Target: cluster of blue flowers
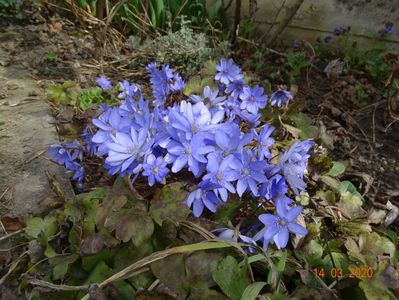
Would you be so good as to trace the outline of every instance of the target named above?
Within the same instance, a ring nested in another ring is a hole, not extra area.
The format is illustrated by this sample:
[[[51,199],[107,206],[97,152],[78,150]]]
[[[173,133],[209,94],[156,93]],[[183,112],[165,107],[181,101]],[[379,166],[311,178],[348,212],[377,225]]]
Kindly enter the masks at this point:
[[[387,35],[389,35],[393,33],[393,25],[395,25],[391,22],[387,22],[384,27],[384,28],[379,30],[377,34],[378,36],[383,37]]]
[[[46,153],[51,156],[54,161],[61,165],[65,167],[67,171],[67,173],[71,173],[71,179],[78,182],[82,182],[84,178],[85,172],[83,167],[81,163],[83,159],[83,153],[84,147],[76,140],[72,142],[66,142],[62,144],[54,144],[50,145],[50,149]]]
[[[86,144],[88,151],[105,158],[104,166],[110,174],[127,175],[134,181],[139,175],[147,177],[150,187],[158,182],[164,183],[169,172],[178,173],[184,169],[193,174],[196,185],[185,201],[196,217],[201,216],[205,209],[215,213],[219,205],[228,201],[229,193],[263,198],[273,202],[276,207],[277,215],[262,214],[258,218],[265,226],[252,238],[239,234],[238,239],[254,245],[257,241],[262,241],[265,249],[269,243],[275,243],[278,248],[283,248],[287,245],[289,232],[305,235],[307,230],[295,222],[302,209],[298,206],[292,207],[293,201],[288,196],[289,187],[296,195],[306,188],[304,178],[307,166],[308,153],[313,144],[310,140],[297,142],[278,158],[272,157],[271,148],[275,141],[271,136],[275,128],[268,124],[260,125],[260,110],[265,108],[267,104],[280,107],[286,106],[293,97],[288,91],[278,90],[269,98],[260,86],[250,87],[245,83],[241,69],[230,59],[222,59],[216,67],[217,72],[214,78],[218,88],[205,87],[202,95],[194,95],[168,106],[166,101],[175,94],[180,94],[186,85],[181,77],[167,66],[159,66],[153,62],[146,67],[150,74],[153,96],[151,104],[144,97],[139,87],[126,81],[119,84],[121,105],[112,107],[102,107],[104,112],[92,122],[98,128]],[[103,76],[96,81],[104,89],[112,89],[112,83]],[[234,237],[231,231],[223,231],[221,237]],[[247,125],[244,133],[241,127],[242,121]]]
[[[383,28],[379,30],[378,31],[376,35],[378,37],[384,37],[393,33],[393,28],[394,24],[392,22],[389,22],[385,23]],[[333,29],[333,34],[336,36],[340,36],[345,34],[349,32],[350,31],[350,27],[345,28],[341,26],[338,26]],[[324,38],[324,42],[326,43],[329,43],[333,41],[333,37],[329,35]]]

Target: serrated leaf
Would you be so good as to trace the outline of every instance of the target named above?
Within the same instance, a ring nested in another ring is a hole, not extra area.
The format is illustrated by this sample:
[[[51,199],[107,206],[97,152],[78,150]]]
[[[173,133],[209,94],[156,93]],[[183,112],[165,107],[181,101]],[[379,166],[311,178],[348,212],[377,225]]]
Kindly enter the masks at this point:
[[[257,297],[262,289],[266,284],[266,282],[255,282],[247,287],[244,292],[241,298],[241,300],[256,300]]]
[[[176,182],[168,185],[164,186],[157,197],[151,201],[150,214],[153,219],[157,224],[162,225],[163,221],[169,218],[175,221],[186,220],[191,211],[188,207],[184,202],[184,200],[187,195],[187,191],[184,190],[181,183]]]
[[[230,256],[228,256],[219,263],[216,270],[213,273],[213,278],[225,294],[231,299],[236,300],[240,300],[245,290],[249,283],[247,276],[247,269],[245,264],[240,268],[236,260],[236,259]]]
[[[333,161],[333,165],[332,168],[324,175],[335,177],[340,175],[344,173],[345,171],[345,165],[342,163],[337,161]]]

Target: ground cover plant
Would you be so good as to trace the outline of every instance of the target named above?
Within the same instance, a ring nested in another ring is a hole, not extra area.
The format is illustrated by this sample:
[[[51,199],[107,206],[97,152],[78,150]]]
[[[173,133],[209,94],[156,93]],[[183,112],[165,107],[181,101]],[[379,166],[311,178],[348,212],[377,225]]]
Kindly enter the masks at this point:
[[[47,153],[54,161],[65,166],[78,191],[85,191],[86,161],[102,159],[102,165],[115,181],[111,187],[101,187],[79,194],[45,217],[27,218],[25,232],[30,240],[27,254],[30,260],[18,288],[32,299],[51,297],[71,299],[103,296],[118,299],[162,297],[198,299],[255,299],[259,294],[272,299],[284,299],[289,293],[305,300],[311,292],[319,297],[345,298],[354,293],[372,300],[378,292],[393,300],[395,286],[383,276],[393,276],[389,271],[398,261],[397,236],[393,230],[377,232],[368,224],[362,196],[350,182],[337,179],[345,170],[345,166],[328,158],[324,150],[320,150],[312,139],[298,140],[293,127],[282,122],[282,116],[294,97],[289,91],[280,89],[268,96],[260,86],[247,84],[241,70],[232,60],[223,58],[217,63],[208,62],[203,71],[204,77],[200,82],[197,78],[186,81],[166,65],[151,63],[146,67],[150,75],[151,90],[147,96],[138,85],[125,81],[114,84],[104,76],[96,78],[101,94],[95,92],[83,93],[97,99],[107,99],[109,105],[102,104],[100,113],[76,140],[51,146]],[[311,186],[307,192],[307,174],[312,176]],[[194,94],[191,87],[196,86],[202,93]],[[177,273],[172,279],[170,269]],[[265,122],[266,111],[271,117]],[[277,131],[273,124],[280,125]]]
[[[0,295],[13,300],[14,294],[25,299],[301,299],[398,299],[398,258],[397,195],[390,184],[395,181],[395,163],[381,171],[382,181],[373,173],[365,174],[370,166],[364,157],[377,165],[384,147],[376,149],[384,136],[378,129],[381,110],[387,123],[393,122],[381,103],[394,103],[396,74],[394,70],[395,58],[383,50],[369,51],[346,44],[357,53],[335,50],[336,37],[349,38],[341,28],[328,43],[333,50],[321,49],[326,43],[313,45],[303,42],[277,50],[255,46],[248,36],[240,36],[240,30],[251,32],[250,27],[238,30],[237,43],[232,52],[220,47],[228,43],[196,31],[192,24],[185,24],[183,16],[177,27],[143,44],[138,34],[130,37],[123,52],[107,57],[77,60],[95,46],[74,26],[72,36],[87,43],[82,50],[75,42],[76,55],[59,40],[65,39],[59,18],[51,21],[47,31],[38,25],[41,40],[48,33],[51,47],[42,50],[39,70],[61,69],[66,75],[53,76],[43,85],[54,112],[61,142],[49,146],[43,158],[63,166],[73,185],[75,196],[67,196],[65,187],[51,173],[46,174],[56,196],[46,202],[43,214],[22,219],[0,216],[0,223],[10,234],[0,238],[0,242],[10,241],[6,249],[0,251]],[[363,136],[361,123],[349,118],[373,108],[374,143],[367,130]],[[98,2],[80,1],[80,6],[95,15]],[[21,42],[33,52],[39,42]],[[10,53],[25,53],[26,49],[18,47]],[[381,190],[391,193],[388,198]]]

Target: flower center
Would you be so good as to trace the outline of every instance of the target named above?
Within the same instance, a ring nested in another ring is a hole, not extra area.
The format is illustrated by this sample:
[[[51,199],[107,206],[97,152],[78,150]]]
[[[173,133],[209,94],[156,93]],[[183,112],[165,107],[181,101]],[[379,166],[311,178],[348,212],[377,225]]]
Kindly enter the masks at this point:
[[[191,149],[189,148],[186,149],[186,154],[189,155],[191,154]]]
[[[191,127],[192,132],[194,133],[198,131],[198,130],[197,126],[193,125]]]
[[[285,225],[286,223],[284,219],[280,219],[280,225]]]
[[[222,180],[223,177],[222,176],[219,172],[216,176],[216,178],[218,181]]]
[[[243,171],[242,170],[244,176],[248,176],[249,174],[250,173],[248,168],[244,168]]]
[[[156,174],[158,174],[159,170],[160,169],[156,166],[153,168],[153,172]]]
[[[133,153],[137,154],[138,152],[139,154],[139,148],[134,146],[130,148],[130,152]]]

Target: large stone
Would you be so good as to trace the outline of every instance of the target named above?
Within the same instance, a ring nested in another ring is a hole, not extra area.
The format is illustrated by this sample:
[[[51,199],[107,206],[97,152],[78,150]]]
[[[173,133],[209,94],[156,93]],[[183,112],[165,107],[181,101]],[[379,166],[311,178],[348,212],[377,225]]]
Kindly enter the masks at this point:
[[[53,175],[60,183],[68,197],[73,196],[73,190],[63,168],[40,156],[32,160],[36,154],[43,150],[50,144],[58,142],[57,134],[48,104],[44,101],[45,97],[41,95],[30,73],[18,65],[4,66],[9,58],[7,53],[0,48],[0,196],[1,212],[5,207],[9,207],[13,215],[41,214],[46,208],[41,203],[47,203],[56,197],[50,186],[46,171]]]

